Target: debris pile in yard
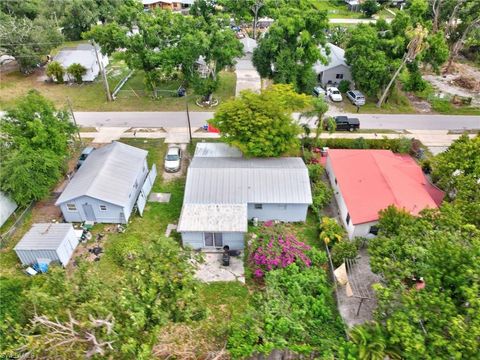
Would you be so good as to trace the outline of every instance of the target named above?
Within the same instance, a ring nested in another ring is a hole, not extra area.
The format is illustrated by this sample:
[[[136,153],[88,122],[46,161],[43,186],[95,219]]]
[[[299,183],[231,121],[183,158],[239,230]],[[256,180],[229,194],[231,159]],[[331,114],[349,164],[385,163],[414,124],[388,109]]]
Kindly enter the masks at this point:
[[[480,91],[480,82],[478,82],[473,78],[464,76],[460,76],[452,80],[452,83],[457,86],[470,90],[476,91]]]

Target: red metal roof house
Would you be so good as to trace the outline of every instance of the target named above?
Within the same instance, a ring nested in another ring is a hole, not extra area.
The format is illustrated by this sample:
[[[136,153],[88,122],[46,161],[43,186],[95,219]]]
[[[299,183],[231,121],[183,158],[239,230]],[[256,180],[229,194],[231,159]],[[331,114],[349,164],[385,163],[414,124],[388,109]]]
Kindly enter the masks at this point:
[[[329,149],[327,156],[326,169],[339,207],[341,219],[347,230],[349,237],[364,236],[370,233],[375,233],[375,226],[379,218],[379,211],[392,205],[416,215],[425,208],[437,208],[443,199],[444,193],[429,182],[414,159],[408,155],[396,154],[389,150],[357,150]]]

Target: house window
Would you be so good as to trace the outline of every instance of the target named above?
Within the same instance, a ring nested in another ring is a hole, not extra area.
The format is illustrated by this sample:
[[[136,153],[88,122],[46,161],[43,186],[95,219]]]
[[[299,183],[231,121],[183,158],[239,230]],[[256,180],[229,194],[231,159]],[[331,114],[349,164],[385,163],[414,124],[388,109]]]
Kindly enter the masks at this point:
[[[348,225],[350,221],[350,217],[349,213],[347,213],[346,220],[347,225]]]
[[[254,208],[257,209],[263,209],[263,204],[254,204]]]
[[[77,211],[76,205],[73,203],[67,203],[67,210],[70,211]]]
[[[107,206],[105,205],[100,205],[99,207],[101,211],[107,211]]]
[[[223,245],[223,238],[222,233],[218,233],[206,232],[204,234],[204,241],[205,247],[222,247]]]
[[[375,235],[379,234],[378,233],[378,226],[374,225],[370,227],[369,233]]]
[[[345,75],[341,74],[336,74],[336,79],[343,79],[343,76]]]

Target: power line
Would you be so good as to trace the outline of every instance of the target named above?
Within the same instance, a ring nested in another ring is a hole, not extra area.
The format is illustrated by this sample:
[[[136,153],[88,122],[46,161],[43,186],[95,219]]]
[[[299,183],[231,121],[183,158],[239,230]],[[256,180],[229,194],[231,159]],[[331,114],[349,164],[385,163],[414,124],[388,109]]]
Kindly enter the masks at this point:
[[[0,47],[6,45],[46,45],[44,44],[53,45],[62,45],[62,42],[60,42],[60,44],[57,42],[37,42],[33,43],[0,43]],[[81,44],[87,44],[86,40],[84,43],[78,43]]]

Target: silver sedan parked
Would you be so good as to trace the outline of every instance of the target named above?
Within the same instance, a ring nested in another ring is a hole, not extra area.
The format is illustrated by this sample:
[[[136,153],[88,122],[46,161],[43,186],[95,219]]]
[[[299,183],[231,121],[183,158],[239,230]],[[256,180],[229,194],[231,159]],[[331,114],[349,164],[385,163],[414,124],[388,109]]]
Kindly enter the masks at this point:
[[[166,172],[176,172],[180,170],[181,164],[181,156],[182,158],[181,149],[178,147],[170,147],[167,152],[165,159],[164,166]]]

